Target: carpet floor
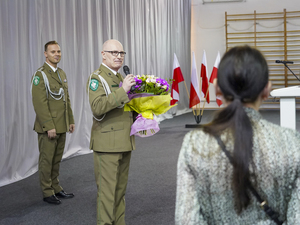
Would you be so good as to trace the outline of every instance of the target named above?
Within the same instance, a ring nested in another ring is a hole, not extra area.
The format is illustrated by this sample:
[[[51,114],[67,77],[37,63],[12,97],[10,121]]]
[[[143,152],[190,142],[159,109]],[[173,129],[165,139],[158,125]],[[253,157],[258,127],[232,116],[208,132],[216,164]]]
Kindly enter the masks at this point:
[[[161,121],[160,126],[161,130],[156,135],[146,138],[136,138],[136,150],[133,152],[130,167],[129,178],[126,195],[126,225],[170,225],[174,224],[175,201],[176,195],[176,169],[178,156],[184,136],[191,128],[185,128],[185,124],[195,124],[195,120],[192,113],[188,113],[183,115],[177,116],[172,119]],[[53,205],[43,202],[37,173],[23,180],[0,188],[0,224],[3,225],[70,225],[96,225],[96,199],[97,193],[93,167],[93,154],[88,154],[79,156],[66,160],[61,163],[60,176],[60,182],[66,192],[74,192],[75,196],[73,199],[69,199],[63,200],[61,205]],[[279,124],[279,110],[264,110],[260,112],[264,118],[274,123]],[[206,123],[211,120],[214,112],[213,110],[205,110],[201,123]],[[299,127],[299,122],[297,119],[297,127]],[[300,114],[296,116],[300,119]]]

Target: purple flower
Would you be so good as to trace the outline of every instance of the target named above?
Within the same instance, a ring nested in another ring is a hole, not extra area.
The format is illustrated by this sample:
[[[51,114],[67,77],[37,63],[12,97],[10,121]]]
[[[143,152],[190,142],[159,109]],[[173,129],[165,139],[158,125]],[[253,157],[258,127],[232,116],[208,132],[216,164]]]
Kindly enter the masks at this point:
[[[142,79],[140,79],[136,77],[134,77],[136,84],[139,85],[142,83]]]
[[[169,85],[167,81],[162,78],[157,78],[156,81],[158,83],[162,86],[161,87],[165,88],[167,92],[169,89]]]

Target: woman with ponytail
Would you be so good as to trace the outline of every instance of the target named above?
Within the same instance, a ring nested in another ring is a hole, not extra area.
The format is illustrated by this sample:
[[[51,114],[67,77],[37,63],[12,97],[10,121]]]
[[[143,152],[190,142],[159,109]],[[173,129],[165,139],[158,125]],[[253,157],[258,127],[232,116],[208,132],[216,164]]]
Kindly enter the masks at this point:
[[[191,131],[185,136],[179,156],[177,170],[177,188],[175,221],[176,225],[219,225],[223,224],[234,225],[268,225],[277,224],[262,209],[259,202],[250,189],[253,187],[261,198],[276,212],[278,221],[284,221],[284,224],[300,224],[300,134],[296,131],[273,124],[262,118],[258,111],[262,101],[268,98],[271,87],[267,63],[262,54],[257,50],[248,46],[231,48],[223,57],[219,65],[218,76],[214,83],[216,90],[216,95],[222,95],[225,107],[218,112],[211,123],[204,125],[202,129]],[[217,138],[224,144],[224,148],[228,151],[228,156],[218,142]]]

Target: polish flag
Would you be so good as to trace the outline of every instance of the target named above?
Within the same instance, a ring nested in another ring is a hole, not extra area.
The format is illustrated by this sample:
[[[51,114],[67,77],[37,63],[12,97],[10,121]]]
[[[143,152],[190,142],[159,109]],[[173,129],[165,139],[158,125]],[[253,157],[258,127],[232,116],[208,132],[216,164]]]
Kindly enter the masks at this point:
[[[179,88],[178,84],[184,80],[180,67],[178,60],[175,53],[174,54],[173,71],[173,80],[171,90],[171,95],[172,99],[170,103],[170,105],[174,105],[178,100],[179,102]]]
[[[209,82],[212,83],[213,83],[214,79],[218,78],[217,77],[217,74],[220,61],[220,54],[218,51],[217,57],[215,61],[215,62],[212,72]],[[216,102],[218,105],[219,106],[223,104],[221,99],[220,96],[216,96]]]
[[[217,58],[216,58],[214,66],[212,72],[209,82],[212,83],[213,83],[214,79],[218,78],[217,77],[217,74],[220,61],[220,53],[218,52]]]
[[[192,52],[192,63],[191,80],[190,97],[189,108],[191,108],[195,105],[199,104],[200,102],[199,84],[199,82],[197,74],[196,62],[194,52]]]
[[[221,97],[220,96],[216,96],[216,104],[217,102],[218,106],[221,106],[223,104],[222,101]]]
[[[202,91],[201,96],[204,97],[206,96],[206,99],[207,103],[210,103],[209,96],[208,87],[209,89],[208,78],[207,65],[206,54],[205,50],[204,50],[202,62],[201,66],[201,70],[202,86]],[[206,94],[207,92],[207,96]]]

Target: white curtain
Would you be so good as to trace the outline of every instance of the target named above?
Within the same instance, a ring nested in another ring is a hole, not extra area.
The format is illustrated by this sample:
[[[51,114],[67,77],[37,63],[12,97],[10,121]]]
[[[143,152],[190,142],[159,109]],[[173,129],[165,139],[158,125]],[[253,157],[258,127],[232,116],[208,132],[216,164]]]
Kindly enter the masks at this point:
[[[1,51],[0,58],[0,176],[0,187],[30,176],[37,171],[38,153],[37,135],[33,130],[35,115],[31,101],[30,88],[30,81],[33,74],[44,62],[44,44],[51,40],[56,40],[60,45],[62,52],[62,59],[59,65],[67,74],[71,102],[74,114],[76,127],[75,133],[67,136],[64,158],[89,153],[89,141],[92,119],[85,88],[88,76],[93,71],[98,68],[101,62],[101,51],[103,42],[110,38],[118,39],[123,45],[126,52],[125,64],[129,66],[133,74],[153,74],[166,79],[172,78],[173,56],[175,52],[178,59],[187,84],[190,84],[190,46],[191,0],[0,0],[0,47]],[[188,97],[183,83],[180,87],[180,102],[171,113],[177,113],[188,110]]]

